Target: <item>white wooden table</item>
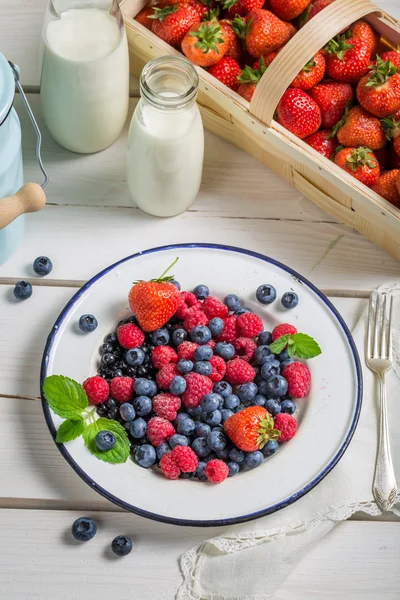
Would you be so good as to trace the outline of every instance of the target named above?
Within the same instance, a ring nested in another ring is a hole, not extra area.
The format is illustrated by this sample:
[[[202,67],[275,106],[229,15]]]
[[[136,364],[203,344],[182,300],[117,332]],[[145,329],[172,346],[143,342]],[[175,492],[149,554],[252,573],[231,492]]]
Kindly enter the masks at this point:
[[[143,248],[174,242],[219,242],[243,246],[270,255],[300,271],[329,295],[352,329],[366,304],[368,295],[376,285],[390,279],[400,279],[400,265],[381,250],[321,210],[242,151],[207,132],[205,166],[201,192],[189,212],[172,219],[155,219],[132,207],[125,179],[125,152],[128,128],[111,148],[94,156],[79,156],[65,151],[50,139],[43,126],[39,103],[38,46],[41,22],[46,0],[0,0],[0,51],[21,66],[21,78],[43,132],[43,158],[49,173],[48,204],[40,214],[28,217],[24,244],[0,270],[0,600],[102,600],[109,599],[171,600],[180,581],[178,558],[185,550],[221,530],[180,528],[153,522],[121,511],[87,487],[62,458],[47,431],[39,400],[39,365],[47,333],[64,304],[82,283],[107,264]],[[281,600],[338,600],[397,600],[400,583],[400,522],[393,519],[365,520],[362,514],[340,525],[299,563],[278,594]],[[67,535],[74,518],[94,510],[101,529],[90,545],[75,545]],[[26,180],[37,180],[39,175],[34,155],[35,138],[19,98],[15,105],[22,121]],[[131,534],[136,546],[128,563],[112,560],[105,550],[111,539],[119,533]],[[32,298],[24,304],[11,300],[14,281],[28,277],[35,284]],[[55,267],[49,279],[35,280],[31,265],[35,257],[42,254],[50,256]],[[398,0],[380,0],[379,4],[400,17]],[[132,80],[132,96],[137,96],[137,82]]]

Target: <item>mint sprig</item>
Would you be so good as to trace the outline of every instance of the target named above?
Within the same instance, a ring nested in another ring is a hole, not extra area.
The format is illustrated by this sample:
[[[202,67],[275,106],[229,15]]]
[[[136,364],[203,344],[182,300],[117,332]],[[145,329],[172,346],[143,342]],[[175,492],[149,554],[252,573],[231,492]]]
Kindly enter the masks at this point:
[[[313,338],[306,334],[302,333],[297,333],[295,334],[288,334],[280,337],[268,346],[272,353],[278,354],[284,350],[287,345],[288,349],[288,353],[289,357],[297,356],[298,358],[309,359],[317,356],[321,354],[321,349],[317,342]]]
[[[99,459],[106,462],[115,464],[127,462],[126,461],[129,455],[129,441],[126,431],[121,424],[116,421],[105,418],[99,418],[93,423],[86,427],[83,433],[83,437],[85,444],[91,453]],[[114,434],[116,440],[116,444],[111,450],[105,451],[99,451],[95,443],[95,437],[102,430],[109,431]]]
[[[72,419],[67,419],[62,423],[57,431],[56,438],[56,443],[64,443],[75,439],[81,435],[85,429],[86,425],[82,417]]]
[[[86,393],[80,384],[70,378],[59,375],[53,375],[45,378],[43,385],[43,393],[46,400],[53,412],[65,419],[73,418],[79,416],[88,405],[88,399]]]

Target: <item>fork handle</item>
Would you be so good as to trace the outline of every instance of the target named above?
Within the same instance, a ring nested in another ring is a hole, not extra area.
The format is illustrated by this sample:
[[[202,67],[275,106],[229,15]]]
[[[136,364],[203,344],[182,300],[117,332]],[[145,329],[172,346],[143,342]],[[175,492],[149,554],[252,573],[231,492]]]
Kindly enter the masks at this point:
[[[378,447],[373,486],[373,492],[376,502],[383,511],[389,511],[393,506],[397,498],[397,486],[392,461],[390,446],[387,413],[386,386],[384,374],[378,376],[380,391],[380,426]]]

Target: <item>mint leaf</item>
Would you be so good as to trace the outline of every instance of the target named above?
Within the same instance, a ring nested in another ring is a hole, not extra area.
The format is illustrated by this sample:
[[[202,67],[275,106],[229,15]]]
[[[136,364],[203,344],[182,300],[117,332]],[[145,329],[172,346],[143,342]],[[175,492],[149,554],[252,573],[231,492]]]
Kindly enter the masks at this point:
[[[92,454],[102,461],[115,464],[120,463],[124,463],[128,459],[130,448],[127,434],[125,429],[117,421],[104,418],[99,418],[92,424],[85,428],[82,435],[86,446]],[[113,433],[116,439],[116,444],[111,450],[105,451],[100,451],[95,444],[95,438],[98,432],[103,430],[109,431]]]
[[[46,401],[53,412],[65,419],[77,418],[88,405],[88,400],[85,392],[81,385],[75,381],[67,377],[60,375],[53,375],[45,378],[42,390]]]
[[[288,346],[288,351],[290,356],[294,355],[298,357],[303,359],[307,359],[315,357],[321,354],[321,349],[317,342],[311,337],[306,334],[300,333],[295,333],[291,337],[293,344]]]
[[[62,443],[70,441],[80,436],[83,432],[86,426],[84,420],[81,418],[77,419],[68,419],[63,422],[60,426],[57,432],[56,439],[56,443]]]
[[[289,339],[291,338],[290,333],[286,335],[282,336],[269,345],[269,348],[273,354],[278,354],[285,348],[288,343]]]

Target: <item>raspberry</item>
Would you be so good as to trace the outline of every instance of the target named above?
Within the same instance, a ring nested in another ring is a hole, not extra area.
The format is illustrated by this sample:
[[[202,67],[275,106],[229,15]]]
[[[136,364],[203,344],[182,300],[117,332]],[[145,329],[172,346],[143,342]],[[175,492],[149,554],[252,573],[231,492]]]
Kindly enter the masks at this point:
[[[163,441],[168,440],[171,436],[175,434],[175,430],[172,424],[167,420],[163,418],[157,416],[152,418],[148,421],[147,428],[147,437],[149,441],[154,447],[158,447]]]
[[[241,337],[236,339],[233,343],[233,345],[236,351],[236,356],[241,358],[249,363],[253,358],[254,354],[257,347],[256,343],[250,338],[245,337]]]
[[[201,308],[201,304],[194,294],[191,292],[181,292],[181,296],[182,302],[181,306],[178,309],[175,314],[178,319],[184,320],[187,314],[188,310],[192,307],[196,306]]]
[[[296,419],[293,416],[286,413],[279,413],[275,418],[274,428],[281,432],[281,434],[277,441],[280,443],[288,441],[292,439],[296,433],[297,425]]]
[[[232,342],[236,339],[237,335],[237,317],[234,315],[229,315],[224,321],[224,327],[221,333],[215,339],[219,342]]]
[[[176,363],[178,359],[178,355],[172,347],[168,346],[156,346],[152,351],[151,355],[151,359],[153,364],[155,368],[159,369],[167,364],[171,363]]]
[[[219,459],[212,459],[207,463],[204,471],[207,478],[211,483],[219,483],[223,481],[227,478],[229,471],[227,464],[223,461]]]
[[[272,340],[274,341],[280,337],[288,334],[292,335],[296,333],[297,333],[297,329],[292,325],[285,323],[277,325],[273,330],[272,333]]]
[[[179,345],[177,349],[179,360],[190,360],[194,361],[194,353],[196,349],[197,347],[198,349],[198,344],[191,342],[185,341]]]
[[[307,396],[310,388],[311,376],[310,372],[307,366],[299,362],[292,362],[283,369],[282,374],[288,383],[288,394],[293,398],[299,399]]]
[[[198,374],[194,372],[191,372],[184,376],[186,382],[186,389],[182,396],[182,401],[187,408],[194,408],[199,405],[203,396],[212,391],[213,384],[210,378],[206,376]]]
[[[184,320],[183,326],[186,331],[189,332],[195,327],[201,325],[208,325],[209,320],[205,314],[195,306],[188,309],[186,316]]]
[[[93,376],[88,378],[83,382],[82,386],[85,391],[89,401],[92,404],[99,404],[104,402],[108,399],[109,395],[109,386],[106,380],[99,376]]]
[[[226,381],[232,385],[239,385],[253,381],[255,377],[255,372],[252,366],[250,365],[244,360],[240,358],[235,358],[227,363],[225,377]]]
[[[171,453],[171,457],[178,466],[182,472],[187,473],[191,473],[195,471],[198,463],[198,459],[196,455],[192,449],[188,446],[176,446]]]
[[[170,363],[163,366],[159,371],[156,376],[156,382],[159,388],[167,390],[171,384],[174,377],[180,374],[175,363]]]
[[[142,345],[145,341],[145,337],[143,332],[136,324],[128,323],[123,325],[118,328],[117,333],[118,340],[121,346],[126,349],[136,348]]]
[[[241,336],[245,337],[252,338],[260,334],[263,329],[263,324],[262,320],[259,316],[252,313],[243,313],[238,317],[237,322],[237,327],[239,331]]]
[[[209,319],[216,317],[224,318],[228,316],[228,309],[224,303],[218,299],[212,296],[208,296],[204,301],[202,305],[202,308],[204,312]]]
[[[172,456],[172,452],[169,452],[162,457],[159,464],[162,471],[166,478],[173,480],[178,479],[181,471],[179,467],[173,459]]]
[[[212,371],[209,377],[213,382],[217,382],[222,380],[225,374],[226,370],[226,366],[225,362],[222,357],[216,356],[212,356],[209,362],[212,366]]]
[[[153,410],[157,416],[161,417],[170,421],[174,420],[177,416],[177,412],[181,406],[181,399],[177,396],[175,396],[169,393],[160,393],[153,398],[152,402]]]
[[[113,399],[119,402],[126,402],[132,399],[134,391],[133,388],[134,380],[129,377],[115,377],[111,380],[110,387],[110,394]]]
[[[213,349],[215,348],[216,342],[212,339],[205,345],[209,346]]]

